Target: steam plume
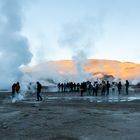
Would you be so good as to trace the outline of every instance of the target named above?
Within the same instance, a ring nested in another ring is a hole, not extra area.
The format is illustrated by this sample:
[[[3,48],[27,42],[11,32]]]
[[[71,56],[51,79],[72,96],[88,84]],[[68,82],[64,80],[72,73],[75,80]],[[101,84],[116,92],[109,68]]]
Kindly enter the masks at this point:
[[[78,77],[77,77],[78,79],[76,80],[80,81],[82,80],[82,81],[87,79],[89,75],[86,73],[85,72],[83,69],[84,64],[86,63],[87,57],[94,54],[96,50],[95,45],[95,41],[100,37],[101,29],[101,20],[96,18],[97,17],[89,17],[91,18],[87,18],[82,21],[76,23],[72,25],[66,25],[64,28],[63,32],[62,37],[60,40],[61,46],[65,47],[69,47],[73,53],[73,60],[76,65]]]
[[[22,29],[22,20],[21,1],[19,0],[0,0],[0,44],[0,67],[1,65],[0,72],[0,88],[5,88],[9,87],[12,83],[20,79],[22,75],[22,73],[19,68],[21,65],[25,65],[29,63],[31,59],[32,56],[30,52],[29,53],[28,43],[27,39],[23,36],[20,33]]]

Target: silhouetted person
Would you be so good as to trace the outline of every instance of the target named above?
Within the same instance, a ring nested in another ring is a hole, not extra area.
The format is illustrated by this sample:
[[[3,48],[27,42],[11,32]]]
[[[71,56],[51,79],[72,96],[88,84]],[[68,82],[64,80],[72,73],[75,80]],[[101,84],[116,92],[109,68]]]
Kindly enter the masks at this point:
[[[94,83],[92,86],[92,94],[94,97],[95,93],[96,88]]]
[[[126,92],[127,96],[128,94],[129,83],[127,79],[125,84]]]
[[[70,82],[70,92],[73,92],[73,82]]]
[[[16,89],[16,85],[15,82],[12,86],[12,98],[16,97],[15,96]]]
[[[87,86],[88,95],[91,95],[92,87],[92,85],[90,81],[89,83],[88,81]]]
[[[66,83],[64,83],[63,88],[64,86],[63,90],[64,88],[64,92],[66,92]]]
[[[118,88],[118,93],[121,94],[122,85],[120,81],[117,86]]]
[[[73,84],[74,92],[76,92],[76,83]]]
[[[101,95],[105,95],[106,88],[106,84],[104,80],[103,79],[102,84]]]
[[[80,87],[80,83],[77,83],[77,92],[79,92]]]
[[[106,86],[107,91],[107,95],[109,95],[110,84],[108,80]]]
[[[61,92],[65,91],[64,90],[64,85],[65,84],[61,83]]]
[[[37,101],[41,100],[42,102],[42,97],[40,95],[42,87],[42,85],[38,82],[36,82],[37,86]]]
[[[98,92],[98,83],[96,82],[94,82],[95,88],[95,96],[97,96]]]
[[[84,83],[81,83],[80,88],[80,96],[83,96],[84,88]]]
[[[59,82],[57,86],[58,88],[58,92],[60,92],[60,88],[61,86]]]
[[[20,90],[20,86],[19,82],[17,82],[15,88],[17,94],[18,94]]]

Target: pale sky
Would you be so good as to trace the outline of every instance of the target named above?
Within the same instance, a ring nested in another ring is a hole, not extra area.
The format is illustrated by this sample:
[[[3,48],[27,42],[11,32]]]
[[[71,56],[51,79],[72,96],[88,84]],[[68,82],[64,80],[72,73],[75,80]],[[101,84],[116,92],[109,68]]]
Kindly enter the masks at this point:
[[[72,59],[73,55],[80,51],[84,52],[87,58],[110,59],[124,61],[128,61],[140,63],[140,0],[31,0],[23,3],[23,17],[24,15],[22,33],[27,37],[30,44],[30,49],[33,54],[32,64],[49,60],[68,59]]]

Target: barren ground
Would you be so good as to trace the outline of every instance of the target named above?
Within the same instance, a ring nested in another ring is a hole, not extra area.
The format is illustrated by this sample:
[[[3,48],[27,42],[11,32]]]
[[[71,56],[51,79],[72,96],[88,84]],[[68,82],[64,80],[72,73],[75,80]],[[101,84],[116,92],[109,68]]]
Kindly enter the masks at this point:
[[[48,97],[55,97],[59,94],[45,94],[43,95],[44,99],[42,102],[37,102],[35,97],[28,96],[25,100],[16,102],[17,103],[11,103],[11,100],[9,99],[10,93],[0,93],[0,139],[3,140],[140,140],[140,101],[136,100],[129,102],[99,102],[101,103],[95,102],[90,102],[86,100],[77,100],[79,99],[69,100],[58,99],[56,100],[49,100]],[[67,95],[62,94],[58,95],[65,96]]]

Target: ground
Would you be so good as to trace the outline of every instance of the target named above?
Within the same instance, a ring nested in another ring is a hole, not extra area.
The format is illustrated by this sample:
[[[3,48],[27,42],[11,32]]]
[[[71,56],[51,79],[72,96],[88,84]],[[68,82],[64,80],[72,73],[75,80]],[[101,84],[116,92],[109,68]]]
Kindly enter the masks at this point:
[[[140,102],[139,100],[119,102],[107,102],[109,101],[98,102],[82,99],[82,97],[78,98],[72,98],[74,96],[71,94],[68,95],[64,94],[51,94],[44,93],[43,96],[44,100],[41,102],[37,102],[35,96],[31,96],[31,95],[27,97],[23,100],[12,103],[10,97],[10,93],[0,93],[0,139],[3,140],[140,140]],[[70,96],[71,98],[72,99],[54,98],[51,97],[59,97],[64,97]]]

